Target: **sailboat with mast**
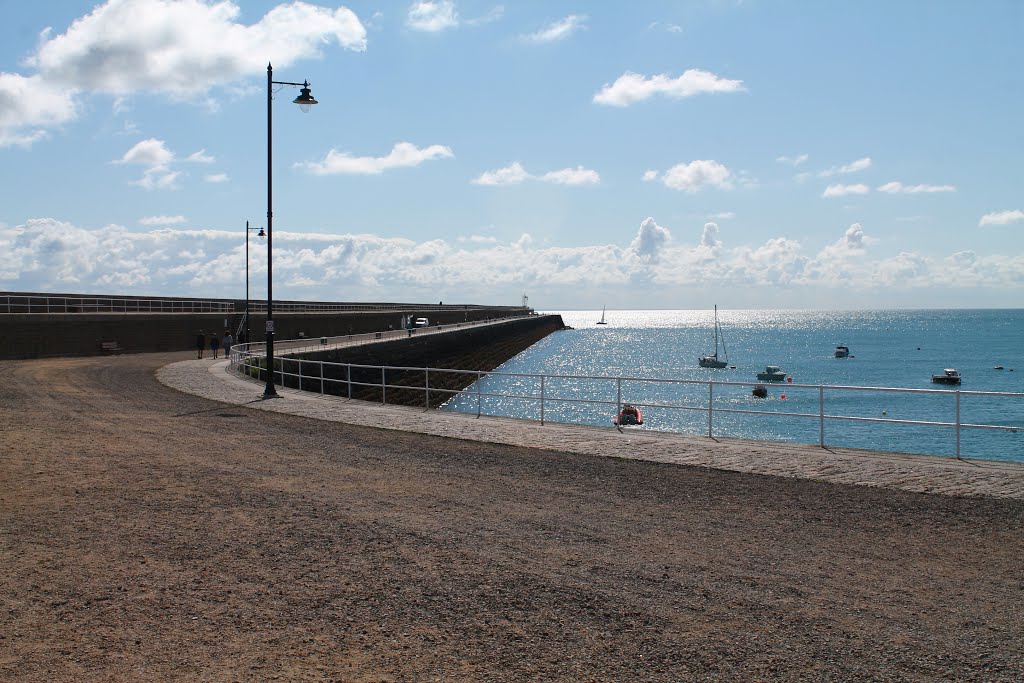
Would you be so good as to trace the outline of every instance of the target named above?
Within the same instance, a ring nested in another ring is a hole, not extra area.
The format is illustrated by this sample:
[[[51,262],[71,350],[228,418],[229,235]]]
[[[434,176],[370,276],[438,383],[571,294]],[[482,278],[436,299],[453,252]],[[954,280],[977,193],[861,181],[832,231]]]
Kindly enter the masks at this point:
[[[714,312],[714,320],[715,350],[713,354],[704,355],[699,358],[699,367],[720,369],[728,367],[728,355],[724,338],[720,331],[717,312],[717,305],[715,305]],[[724,356],[724,360],[719,358],[719,341],[721,337],[721,346]]]
[[[602,314],[601,319],[595,324],[601,325],[605,325],[607,324],[605,320],[605,311],[606,307],[602,307]]]

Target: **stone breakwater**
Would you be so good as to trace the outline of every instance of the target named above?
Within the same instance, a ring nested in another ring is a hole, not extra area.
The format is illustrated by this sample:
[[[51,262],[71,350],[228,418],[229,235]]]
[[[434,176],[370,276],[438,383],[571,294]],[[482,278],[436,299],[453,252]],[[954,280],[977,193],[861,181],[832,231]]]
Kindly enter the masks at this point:
[[[426,407],[428,400],[426,387],[429,380],[429,407],[436,407],[448,400],[454,393],[471,385],[477,376],[471,372],[447,372],[442,369],[488,372],[496,368],[542,339],[565,326],[559,315],[546,315],[514,320],[499,324],[467,329],[456,329],[435,335],[411,336],[397,340],[335,349],[298,356],[309,360],[336,363],[392,367],[384,371],[388,404]],[[320,366],[308,364],[303,367],[302,389],[316,393],[324,393],[372,402],[382,402],[381,369],[323,365],[323,378],[317,376]],[[298,388],[298,377],[285,377],[284,387]],[[429,373],[422,370],[403,370],[397,368],[430,368]]]

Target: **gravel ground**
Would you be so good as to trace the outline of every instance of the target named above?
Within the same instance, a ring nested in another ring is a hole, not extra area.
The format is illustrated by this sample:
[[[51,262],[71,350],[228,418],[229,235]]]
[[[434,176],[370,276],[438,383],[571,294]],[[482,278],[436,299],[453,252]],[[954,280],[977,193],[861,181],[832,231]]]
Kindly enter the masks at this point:
[[[464,441],[326,422],[220,404],[165,388],[152,375],[161,365],[190,357],[186,353],[0,362],[6,382],[0,402],[0,681],[225,680],[457,681],[946,680],[1019,681],[1024,670],[1024,502],[939,496]]]

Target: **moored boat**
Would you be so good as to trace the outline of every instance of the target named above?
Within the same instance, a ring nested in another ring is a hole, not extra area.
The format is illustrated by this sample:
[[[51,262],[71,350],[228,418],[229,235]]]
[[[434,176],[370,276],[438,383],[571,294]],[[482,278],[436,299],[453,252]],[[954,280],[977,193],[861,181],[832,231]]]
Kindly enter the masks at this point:
[[[770,365],[766,367],[765,371],[757,373],[757,379],[762,382],[781,382],[785,380],[787,376],[787,373],[781,370],[781,367]]]
[[[945,368],[942,374],[938,374],[932,375],[931,380],[934,383],[954,385],[961,385],[961,374],[956,369],[950,368]]]
[[[717,313],[717,305],[715,305],[714,312],[714,326],[715,350],[713,354],[708,354],[700,357],[698,362],[700,367],[720,369],[728,367],[728,354],[725,345],[724,337],[720,332]],[[718,351],[720,336],[721,338],[721,345],[725,359],[719,359]]]
[[[835,347],[834,356],[837,358],[845,358],[850,356],[849,348],[844,345],[839,345]]]
[[[626,402],[623,406],[618,416],[612,420],[617,427],[632,425],[643,425],[643,419],[641,409]]]

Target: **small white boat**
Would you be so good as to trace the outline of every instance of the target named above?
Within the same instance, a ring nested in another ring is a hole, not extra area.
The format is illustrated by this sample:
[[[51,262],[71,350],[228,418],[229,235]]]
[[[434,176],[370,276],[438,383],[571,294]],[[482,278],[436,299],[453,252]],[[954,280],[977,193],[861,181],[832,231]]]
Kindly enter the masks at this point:
[[[719,369],[726,368],[728,364],[728,354],[725,345],[724,336],[721,336],[721,345],[726,359],[720,360],[718,354],[720,332],[717,313],[717,305],[715,305],[714,312],[714,326],[715,350],[713,354],[704,355],[699,358],[699,366],[705,368],[712,368]]]
[[[757,380],[763,382],[781,382],[785,380],[787,376],[786,372],[782,371],[780,367],[770,365],[766,367],[765,371],[757,373]]]
[[[845,358],[850,356],[850,352],[848,347],[844,345],[838,345],[835,349],[834,354],[835,358]]]
[[[950,368],[945,368],[942,374],[932,375],[931,380],[934,383],[954,385],[961,385],[961,374],[956,369]]]
[[[603,307],[602,311],[602,315],[601,318],[596,324],[600,325],[604,325],[607,324],[605,320],[605,308],[607,307]]]

